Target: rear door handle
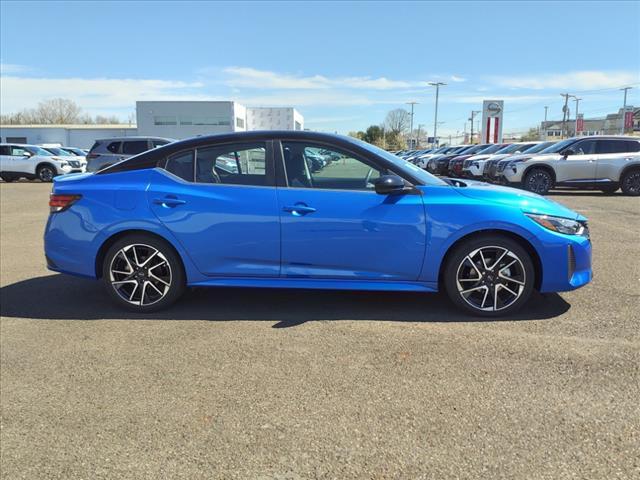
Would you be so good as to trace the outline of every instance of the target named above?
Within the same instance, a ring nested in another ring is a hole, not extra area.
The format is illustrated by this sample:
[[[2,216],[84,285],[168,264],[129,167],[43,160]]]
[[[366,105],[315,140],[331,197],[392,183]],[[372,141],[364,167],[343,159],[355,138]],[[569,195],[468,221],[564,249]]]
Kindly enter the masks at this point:
[[[283,211],[291,213],[295,216],[301,216],[312,213],[316,212],[316,209],[308,206],[302,203],[299,203],[292,206],[287,206],[283,207]]]
[[[176,197],[172,195],[168,195],[163,198],[157,198],[153,199],[153,204],[160,205],[166,208],[173,208],[177,206],[186,204],[187,202]]]

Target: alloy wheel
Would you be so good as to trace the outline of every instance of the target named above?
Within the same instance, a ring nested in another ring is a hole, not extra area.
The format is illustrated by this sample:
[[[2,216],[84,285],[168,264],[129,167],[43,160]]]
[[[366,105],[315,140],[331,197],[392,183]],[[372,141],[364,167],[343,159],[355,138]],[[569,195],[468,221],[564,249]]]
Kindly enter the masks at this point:
[[[637,171],[627,175],[624,179],[623,187],[626,193],[633,195],[637,195],[640,194],[640,171]]]
[[[167,258],[157,249],[151,246],[143,244],[131,244],[120,249],[113,257],[109,267],[110,283],[117,294],[128,303],[139,306],[149,306],[163,299],[170,290],[172,278],[172,272]]]
[[[539,171],[540,172],[535,172],[528,177],[527,182],[528,189],[533,192],[542,194],[547,193],[551,186],[549,176],[547,173]]]
[[[475,250],[468,254],[459,264],[456,275],[456,284],[460,297],[474,309],[491,312],[506,309],[519,299],[525,289],[527,279],[523,263],[515,253],[506,248],[498,246],[487,246]]]
[[[53,170],[49,167],[42,167],[39,171],[39,176],[40,180],[44,182],[51,182],[54,176]]]

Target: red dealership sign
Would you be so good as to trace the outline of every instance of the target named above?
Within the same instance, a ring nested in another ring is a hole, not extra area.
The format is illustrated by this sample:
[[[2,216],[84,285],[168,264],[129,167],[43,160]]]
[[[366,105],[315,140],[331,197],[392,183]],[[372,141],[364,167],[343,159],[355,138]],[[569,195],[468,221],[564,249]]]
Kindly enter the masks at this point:
[[[633,122],[634,112],[629,110],[625,112],[624,123],[624,128],[625,130],[632,129],[633,127]]]
[[[579,114],[577,120],[576,131],[577,129],[576,133],[584,131],[584,118],[582,114]]]

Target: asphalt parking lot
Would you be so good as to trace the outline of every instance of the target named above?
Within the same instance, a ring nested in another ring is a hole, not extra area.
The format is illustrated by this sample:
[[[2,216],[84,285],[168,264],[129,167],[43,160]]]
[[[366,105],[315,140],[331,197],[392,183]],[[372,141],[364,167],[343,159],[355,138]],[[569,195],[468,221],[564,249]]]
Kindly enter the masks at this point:
[[[50,185],[35,183],[0,184],[1,315],[0,337],[1,475],[6,479],[62,478],[189,478],[287,479],[310,478],[546,478],[640,478],[640,199],[592,192],[555,194],[551,197],[589,217],[594,247],[594,282],[581,290],[559,295],[536,295],[516,318],[499,321],[474,320],[457,313],[441,295],[220,289],[192,291],[172,310],[143,318],[114,309],[98,283],[51,273],[44,268],[42,239]]]

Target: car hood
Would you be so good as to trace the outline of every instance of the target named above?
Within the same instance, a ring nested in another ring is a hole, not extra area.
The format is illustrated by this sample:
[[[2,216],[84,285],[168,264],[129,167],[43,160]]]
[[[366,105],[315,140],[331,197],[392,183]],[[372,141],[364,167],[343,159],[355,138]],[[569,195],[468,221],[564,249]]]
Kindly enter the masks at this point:
[[[509,187],[499,186],[482,182],[466,180],[453,179],[460,183],[466,184],[466,187],[455,187],[457,192],[462,195],[473,199],[518,208],[527,213],[535,213],[574,219],[578,219],[585,220],[582,216],[570,209],[554,201],[534,193]]]

